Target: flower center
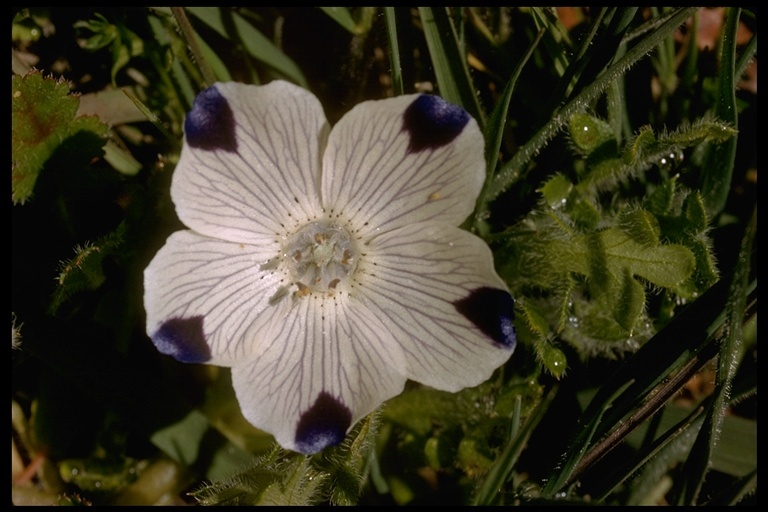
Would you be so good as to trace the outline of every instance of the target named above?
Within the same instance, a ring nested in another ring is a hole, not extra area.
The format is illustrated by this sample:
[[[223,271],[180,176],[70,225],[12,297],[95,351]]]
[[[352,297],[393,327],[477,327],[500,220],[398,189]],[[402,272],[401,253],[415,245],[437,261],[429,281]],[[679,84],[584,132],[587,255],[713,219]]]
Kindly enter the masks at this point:
[[[298,287],[298,296],[304,296],[312,292],[331,292],[356,269],[359,256],[359,252],[354,240],[345,228],[329,221],[317,221],[306,225],[289,238],[283,248],[284,259],[294,282]]]

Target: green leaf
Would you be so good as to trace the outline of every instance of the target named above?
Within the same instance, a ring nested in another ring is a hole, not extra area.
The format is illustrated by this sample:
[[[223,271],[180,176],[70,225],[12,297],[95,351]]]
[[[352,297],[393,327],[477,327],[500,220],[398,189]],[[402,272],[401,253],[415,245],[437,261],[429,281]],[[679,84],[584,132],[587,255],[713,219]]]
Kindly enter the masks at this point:
[[[484,189],[489,186],[496,172],[503,137],[507,121],[509,106],[514,89],[522,70],[545,33],[543,28],[537,35],[520,61],[516,66],[510,78],[507,83],[500,99],[497,103],[485,128],[486,149],[485,154],[487,168]],[[472,223],[475,231],[483,235],[487,230],[484,220],[489,215],[487,211],[476,208],[473,218],[467,221]],[[485,194],[481,193],[481,197]]]
[[[203,78],[202,88],[209,87],[216,81],[216,75],[211,65],[208,63],[207,56],[202,49],[203,45],[200,44],[201,39],[193,29],[184,9],[180,7],[171,7],[174,18],[187,46],[193,55],[196,64]]]
[[[673,205],[673,201],[676,195],[678,187],[677,176],[675,176],[670,179],[665,181],[654,189],[646,198],[645,205],[649,212],[657,216],[665,215],[669,213]]]
[[[115,41],[119,36],[119,32],[117,27],[109,22],[103,15],[96,13],[94,19],[86,21],[82,20],[72,24],[75,29],[84,29],[88,30],[93,34],[89,37],[80,40],[80,46],[87,50],[94,51],[105,47]]]
[[[189,494],[201,505],[251,506],[256,505],[313,505],[317,503],[321,488],[327,481],[327,475],[313,468],[309,457],[296,453],[285,451],[276,444],[271,451],[252,462],[247,469],[223,481],[215,481],[200,488]]]
[[[374,7],[360,7],[360,21],[356,21],[348,8],[344,7],[318,7],[328,16],[353,35],[360,35],[365,33],[370,30],[376,8]]]
[[[482,479],[477,488],[472,505],[492,505],[499,496],[499,491],[510,476],[523,450],[539,422],[544,416],[556,394],[557,387],[552,387],[546,395],[538,404],[533,412],[527,419],[522,428],[513,428],[508,442]],[[516,404],[513,426],[519,424],[520,414],[520,401],[518,397]]]
[[[700,232],[707,229],[709,221],[703,199],[698,191],[693,194],[687,196],[684,205],[685,218],[689,224],[690,228],[696,232]]]
[[[327,449],[314,459],[315,467],[328,475],[331,482],[330,497],[330,505],[343,506],[356,505],[367,479],[369,463],[369,458],[373,456],[373,450],[379,423],[379,414],[377,410],[358,422],[341,445]]]
[[[660,245],[650,248],[643,245],[619,228],[612,228],[601,232],[601,236],[606,255],[612,274],[620,275],[617,269],[625,266],[633,275],[637,275],[658,286],[665,287],[673,287],[690,277],[695,267],[695,260],[690,250],[681,245],[675,244]]]
[[[573,188],[573,184],[568,178],[563,175],[558,173],[546,181],[539,191],[542,195],[545,202],[550,208],[557,209],[564,205]]]
[[[127,65],[131,58],[142,54],[144,50],[143,40],[139,36],[122,24],[114,24],[101,14],[95,13],[95,19],[84,21],[79,21],[74,24],[74,28],[90,30],[91,36],[80,41],[81,47],[94,52],[111,44],[112,59],[113,61],[111,71],[112,84],[116,84],[116,77],[118,72]]]
[[[128,150],[123,147],[119,146],[114,142],[109,140],[104,147],[105,154],[104,155],[105,160],[110,163],[114,169],[122,174],[129,176],[135,176],[142,169],[142,164],[136,160]]]
[[[313,457],[287,451],[274,444],[268,452],[254,460],[247,468],[224,478],[220,475],[211,483],[190,494],[202,505],[316,505],[325,497],[329,497],[331,505],[355,505],[365,482],[367,461],[377,432],[378,418],[375,413],[359,421],[341,445],[329,448]],[[201,415],[194,420],[199,426],[188,430],[195,436],[204,432],[204,419]],[[189,443],[194,448],[200,441]]]
[[[448,101],[461,106],[473,116],[483,131],[485,123],[485,115],[480,106],[469,72],[465,50],[460,43],[453,23],[449,17],[446,7],[419,7],[419,12],[423,25],[427,44],[438,84],[440,95]]]
[[[94,290],[100,287],[106,279],[102,265],[105,258],[116,253],[123,242],[126,228],[124,222],[113,232],[103,237],[95,243],[88,243],[75,248],[76,256],[68,261],[62,263],[50,309],[55,314],[63,303],[76,293],[84,291]]]
[[[308,84],[303,73],[296,63],[276,46],[260,31],[239,14],[224,7],[186,7],[185,9],[218,33],[234,43],[242,44],[250,55],[284,75],[285,77],[306,88]],[[231,29],[229,24],[231,20]]]
[[[187,415],[176,422],[153,433],[150,438],[151,442],[166,453],[169,457],[186,467],[192,467],[200,459],[205,461],[204,473],[207,479],[218,480],[230,476],[236,469],[240,468],[251,459],[251,455],[225,439],[218,434],[209,422],[204,414],[197,410],[191,410]],[[219,443],[214,453],[210,454],[206,452],[208,443],[212,445]]]
[[[537,356],[548,372],[558,380],[564,376],[567,369],[567,359],[563,351],[554,346],[547,340],[537,345]]]
[[[635,280],[628,268],[618,282],[619,292],[614,303],[615,307],[613,308],[614,318],[621,327],[628,332],[632,332],[645,306],[645,294],[643,286]]]
[[[347,7],[320,7],[320,9],[341,26],[352,34],[357,34],[357,26]]]
[[[634,280],[639,277],[658,287],[673,288],[690,278],[695,268],[696,261],[690,249],[680,244],[649,245],[654,233],[643,233],[636,239],[631,231],[641,231],[635,226],[631,230],[625,227],[615,227],[575,237],[573,244],[560,245],[558,260],[571,271],[587,276],[589,280],[589,290],[598,309],[589,308],[582,313],[590,323],[604,322],[608,319],[596,313],[600,310],[611,311],[610,315],[626,333],[623,337],[632,333],[642,313],[645,302],[643,287]],[[608,325],[604,325],[594,332],[614,333],[608,340],[620,335]]]
[[[394,95],[399,96],[404,93],[402,66],[400,58],[400,54],[396,13],[394,7],[383,7],[389,45],[388,44],[391,67],[392,83]]]
[[[682,284],[676,288],[675,292],[686,298],[693,298],[705,290],[717,280],[718,272],[715,259],[707,233],[709,221],[703,199],[700,192],[696,191],[686,196],[682,206],[682,211],[675,215],[662,215],[659,219],[663,226],[662,232],[665,238],[685,246],[692,252],[696,260],[696,270],[689,282]]]
[[[579,187],[572,189],[567,204],[567,209],[568,213],[577,226],[588,229],[595,229],[598,225],[602,217],[601,211],[591,199],[580,193]]]
[[[40,72],[33,72],[23,77],[16,75],[12,77],[12,200],[14,204],[21,204],[30,199],[38,176],[48,161],[67,139],[82,134],[89,134],[96,139],[94,144],[82,144],[86,139],[79,140],[78,148],[68,148],[75,150],[87,159],[98,155],[106,139],[108,127],[93,116],[75,117],[80,102],[77,97],[69,94],[69,88],[65,82],[43,77]]]
[[[520,308],[522,309],[523,317],[526,320],[529,327],[532,332],[542,336],[548,335],[550,331],[548,322],[541,312],[529,301],[520,301]]]
[[[588,155],[592,153],[605,144],[615,140],[614,134],[613,130],[609,124],[596,117],[580,113],[571,117],[569,124],[569,132],[572,140],[578,148]]]
[[[624,230],[633,240],[643,246],[652,247],[660,244],[660,228],[656,217],[649,212],[641,209],[636,209],[623,215],[620,221],[620,228]]]
[[[720,53],[718,79],[718,92],[714,115],[736,128],[739,115],[736,106],[735,85],[738,78],[735,73],[736,34],[739,26],[740,8],[733,7],[726,10],[727,14],[723,27],[722,38],[719,45]],[[718,144],[710,146],[707,156],[702,176],[702,192],[709,215],[713,217],[722,211],[728,198],[735,159],[737,139],[735,137]]]

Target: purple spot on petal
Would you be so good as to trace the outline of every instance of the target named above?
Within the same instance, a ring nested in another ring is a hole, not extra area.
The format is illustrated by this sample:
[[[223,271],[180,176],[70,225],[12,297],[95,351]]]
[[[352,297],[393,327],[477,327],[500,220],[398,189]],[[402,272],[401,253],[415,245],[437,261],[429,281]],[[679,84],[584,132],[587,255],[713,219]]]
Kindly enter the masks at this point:
[[[199,92],[194,101],[192,109],[187,115],[184,126],[187,143],[192,147],[207,150],[214,150],[219,149],[229,152],[235,152],[237,148],[237,142],[234,132],[235,124],[233,114],[228,102],[214,86]]]
[[[203,316],[196,316],[188,318],[172,318],[164,322],[150,338],[161,353],[172,356],[179,361],[187,363],[203,363],[211,359],[210,349],[205,338],[203,327]]]
[[[421,95],[405,110],[403,128],[410,136],[408,152],[417,152],[428,148],[433,149],[446,145],[455,139],[463,130],[470,119],[469,114],[461,108],[447,102],[438,96],[430,95]]]
[[[467,297],[453,303],[457,311],[468,319],[495,342],[504,347],[513,350],[516,345],[516,335],[513,323],[514,317],[514,301],[510,294],[504,290],[487,287],[483,287],[472,291]]]
[[[336,445],[342,442],[351,423],[351,411],[344,404],[323,390],[319,395],[313,406],[302,414],[297,426],[295,439],[297,451],[307,454],[316,453],[329,446]]]

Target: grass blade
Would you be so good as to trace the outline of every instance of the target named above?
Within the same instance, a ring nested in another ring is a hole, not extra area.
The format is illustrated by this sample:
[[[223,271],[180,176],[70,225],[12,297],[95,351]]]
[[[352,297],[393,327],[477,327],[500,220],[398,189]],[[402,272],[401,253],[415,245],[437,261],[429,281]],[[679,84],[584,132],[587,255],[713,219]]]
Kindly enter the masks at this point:
[[[475,118],[482,130],[484,130],[485,116],[481,108],[472,83],[467,65],[467,58],[463,47],[459,43],[455,28],[448,15],[447,8],[441,7],[419,7],[419,11],[423,25],[425,35],[441,96],[448,101],[461,106]]]
[[[716,385],[712,401],[707,413],[704,424],[686,462],[680,479],[679,500],[680,504],[696,505],[697,500],[706,474],[710,466],[713,453],[721,435],[723,422],[729,403],[729,394],[741,354],[742,330],[748,292],[748,285],[751,256],[755,232],[756,215],[753,215],[745,233],[736,267],[735,275],[730,289],[729,300],[726,306],[726,321],[724,326],[725,336],[719,353]]]
[[[403,78],[402,73],[402,64],[400,58],[400,53],[398,36],[397,31],[396,15],[394,7],[383,7],[384,12],[385,22],[387,30],[392,81],[394,96],[398,96],[404,94]]]
[[[484,478],[473,500],[473,505],[492,505],[498,495],[498,491],[508,479],[517,461],[532,433],[548,409],[556,393],[557,387],[553,387],[539,403],[533,413],[525,424],[522,430],[513,427],[511,437],[504,449]],[[519,422],[520,401],[518,400],[515,405],[515,417]]]
[[[735,158],[737,139],[735,137],[710,147],[702,172],[701,192],[707,207],[707,214],[713,218],[724,208],[729,192]],[[735,71],[736,36],[741,8],[729,8],[727,12],[724,30],[721,43],[720,67],[717,99],[715,107],[715,115],[721,120],[728,123],[737,129],[738,121],[738,114],[736,106],[735,85],[736,76]]]
[[[542,28],[539,32],[527,51],[514,70],[488,122],[485,132],[487,173],[484,188],[490,184],[495,174],[500,148],[508,114],[508,110],[513,90],[523,68],[530,58],[546,31]],[[485,230],[476,221],[487,216],[487,212],[478,212],[475,216],[474,230],[481,233]]]
[[[226,8],[208,7],[187,7],[186,9],[201,21],[218,33],[235,44],[241,44],[251,56],[276,70],[290,80],[306,88],[308,84],[303,73],[296,63],[276,46],[255,27],[239,14]],[[231,25],[227,22],[231,21]]]
[[[621,58],[608,67],[597,79],[569,101],[524,145],[512,157],[502,168],[491,184],[483,192],[479,200],[477,211],[486,211],[488,204],[515,183],[524,178],[528,164],[567,123],[572,115],[583,111],[632,66],[645,57],[688,18],[700,8],[694,7],[676,9],[655,31],[651,32]]]

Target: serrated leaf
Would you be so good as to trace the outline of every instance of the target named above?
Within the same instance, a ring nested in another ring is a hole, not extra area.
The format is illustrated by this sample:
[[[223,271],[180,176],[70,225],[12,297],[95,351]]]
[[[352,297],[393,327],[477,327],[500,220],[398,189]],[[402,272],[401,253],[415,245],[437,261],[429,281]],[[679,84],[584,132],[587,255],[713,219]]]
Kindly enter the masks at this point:
[[[677,191],[677,175],[665,181],[660,186],[656,187],[646,200],[646,208],[654,215],[659,216],[668,214],[672,207],[674,198]]]
[[[614,320],[627,334],[632,332],[643,311],[645,296],[642,284],[633,281],[639,277],[658,287],[673,288],[688,280],[694,272],[696,260],[690,249],[679,244],[647,245],[648,239],[641,244],[623,227],[613,227],[605,230],[576,237],[573,244],[562,244],[559,259],[570,271],[587,276],[590,284],[590,292],[594,300],[589,313],[577,314],[586,322],[601,326],[591,332],[612,333],[609,339],[618,339],[616,330],[605,323]],[[599,314],[600,311],[609,311],[608,315]]]
[[[557,379],[559,379],[564,375],[567,368],[567,359],[563,351],[554,346],[550,343],[546,341],[537,345],[537,356],[548,372]]]
[[[642,127],[635,137],[627,146],[624,153],[624,163],[630,165],[638,159],[652,147],[656,144],[656,137],[651,127],[646,125]]]
[[[578,189],[574,188],[571,193],[568,202],[568,213],[575,223],[582,228],[592,229],[596,228],[602,217],[599,209],[591,199],[580,194]]]
[[[642,312],[645,304],[645,293],[642,285],[629,273],[629,268],[619,282],[620,293],[614,303],[613,311],[614,318],[621,327],[629,332],[633,331],[636,323]]]
[[[612,228],[601,232],[601,236],[606,255],[608,259],[607,264],[612,267],[627,267],[633,275],[637,275],[658,286],[670,288],[675,286],[691,276],[695,267],[695,259],[690,250],[684,246],[676,244],[669,244],[652,247],[645,247],[635,241],[624,231],[618,228]]]
[[[51,312],[55,313],[63,303],[76,293],[88,290],[95,290],[103,284],[106,278],[102,265],[105,257],[114,254],[123,241],[125,230],[125,224],[121,224],[116,230],[92,244],[88,243],[75,248],[76,256],[68,261],[62,263],[51,305]]]
[[[546,336],[550,331],[548,322],[544,316],[532,302],[528,301],[520,301],[519,303],[523,313],[523,317],[533,332],[541,336]]]
[[[312,467],[311,458],[297,453],[287,452],[275,444],[271,451],[255,460],[248,468],[226,480],[212,483],[190,493],[201,505],[228,505],[232,506],[255,505],[316,505],[321,488],[328,481],[328,476]]]
[[[703,199],[700,193],[697,190],[696,192],[686,197],[684,207],[685,217],[690,227],[697,233],[706,230],[708,225],[709,220]]]
[[[569,179],[563,175],[558,173],[547,180],[545,184],[538,190],[542,195],[546,203],[552,208],[556,209],[563,205],[574,187]]]
[[[40,72],[33,72],[23,77],[12,76],[12,200],[14,204],[22,204],[31,198],[38,176],[46,163],[67,139],[81,133],[91,134],[100,144],[96,151],[87,145],[79,145],[74,149],[82,153],[89,152],[87,158],[95,157],[106,139],[109,128],[95,117],[89,116],[75,117],[79,104],[79,99],[69,93],[69,88],[65,82],[43,77]]]
[[[329,497],[331,505],[348,506],[356,504],[363,489],[367,475],[366,466],[378,431],[379,419],[379,414],[377,410],[363,419],[356,425],[341,445],[329,449],[323,452],[322,456],[315,459],[316,467],[324,474],[328,474],[332,482]]]
[[[620,227],[636,242],[643,246],[652,247],[659,244],[660,228],[656,217],[649,212],[641,209],[636,209],[624,215],[621,220]]]

